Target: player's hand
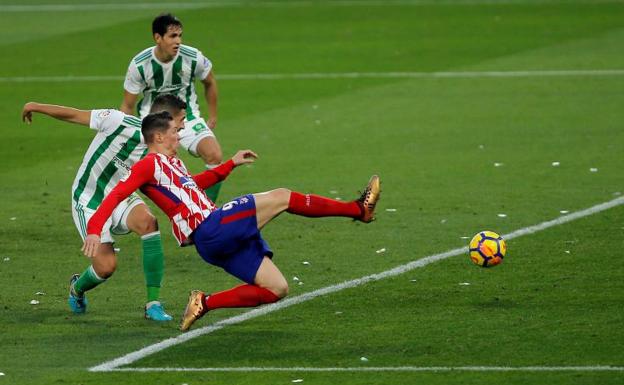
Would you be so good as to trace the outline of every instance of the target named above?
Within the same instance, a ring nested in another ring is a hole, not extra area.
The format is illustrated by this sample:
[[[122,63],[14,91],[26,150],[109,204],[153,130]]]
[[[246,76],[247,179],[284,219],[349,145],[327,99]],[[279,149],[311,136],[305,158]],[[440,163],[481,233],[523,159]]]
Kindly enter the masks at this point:
[[[237,166],[241,164],[253,163],[258,157],[256,153],[250,150],[239,150],[232,158],[233,163],[234,161],[235,166]]]
[[[215,117],[210,117],[207,122],[208,127],[212,130],[214,130],[216,128],[217,122],[217,118]]]
[[[101,243],[100,237],[99,236],[94,234],[90,234],[85,238],[82,250],[82,251],[86,257],[92,258],[94,257],[98,248]]]
[[[32,113],[36,104],[37,103],[31,102],[29,102],[24,105],[22,113],[22,121],[27,123],[30,124],[32,123]]]

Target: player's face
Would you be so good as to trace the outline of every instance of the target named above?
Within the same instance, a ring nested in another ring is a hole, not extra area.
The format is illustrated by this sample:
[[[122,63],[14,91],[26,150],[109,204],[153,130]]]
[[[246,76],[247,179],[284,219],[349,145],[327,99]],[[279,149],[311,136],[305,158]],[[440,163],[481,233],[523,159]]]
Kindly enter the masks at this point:
[[[182,28],[178,26],[169,26],[165,35],[155,34],[154,37],[159,48],[163,52],[170,57],[174,57],[178,52],[180,46],[182,42]]]
[[[186,113],[183,109],[173,116],[173,119],[177,126],[181,129],[183,129],[185,126]]]
[[[175,119],[169,122],[169,128],[165,132],[163,136],[163,147],[165,151],[166,155],[171,156],[177,155],[177,149],[179,145],[179,131],[184,128],[183,124],[180,126]]]

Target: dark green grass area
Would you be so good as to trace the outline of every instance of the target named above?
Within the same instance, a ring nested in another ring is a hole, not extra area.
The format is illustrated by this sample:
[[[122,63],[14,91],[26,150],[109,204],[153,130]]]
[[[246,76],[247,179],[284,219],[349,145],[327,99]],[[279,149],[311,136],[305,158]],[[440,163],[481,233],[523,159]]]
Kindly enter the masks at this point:
[[[237,195],[282,187],[345,199],[354,199],[372,172],[382,175],[383,193],[377,221],[369,226],[338,218],[318,220],[281,215],[262,232],[276,253],[275,261],[291,284],[291,296],[389,269],[429,255],[464,246],[475,232],[489,228],[503,234],[613,199],[624,193],[623,76],[500,77],[494,78],[219,80],[220,114],[216,133],[227,157],[240,148],[252,148],[261,155],[256,165],[237,169],[223,186],[220,204]],[[10,31],[1,56],[2,76],[119,75],[120,81],[74,82],[0,82],[0,153],[3,157],[0,188],[0,373],[0,384],[199,384],[280,384],[303,378],[304,383],[551,384],[616,384],[624,382],[622,372],[432,372],[88,373],[87,368],[179,334],[174,324],[157,325],[141,319],[145,295],[137,236],[118,237],[119,266],[112,280],[89,294],[89,313],[82,317],[71,316],[66,305],[67,279],[87,266],[70,213],[70,186],[93,133],[89,129],[36,115],[32,127],[18,121],[22,105],[30,99],[87,109],[119,106],[123,75],[130,57],[150,43],[149,23],[155,11],[112,12],[1,13],[0,18]],[[472,265],[467,256],[457,256],[402,275],[320,298],[203,336],[133,363],[131,367],[191,367],[542,366],[623,365],[623,284],[624,208],[620,207],[509,242],[509,254],[502,266],[485,270]],[[358,6],[330,3],[282,6],[220,7],[176,12],[185,24],[185,41],[202,49],[214,61],[216,74],[258,73],[614,69],[624,66],[624,6],[620,3],[530,2],[526,4]],[[165,245],[166,269],[162,300],[178,321],[189,289],[224,290],[238,281],[203,262],[192,248],[177,249],[165,216],[158,214]],[[200,327],[241,313],[245,310],[223,310],[197,322]],[[182,154],[190,169],[200,171],[199,161]]]

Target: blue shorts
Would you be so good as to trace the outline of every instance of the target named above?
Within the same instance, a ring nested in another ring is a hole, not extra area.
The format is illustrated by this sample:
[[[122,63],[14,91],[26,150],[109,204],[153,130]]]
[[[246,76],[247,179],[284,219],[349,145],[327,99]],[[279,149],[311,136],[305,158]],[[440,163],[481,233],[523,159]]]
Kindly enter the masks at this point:
[[[196,248],[201,257],[207,262],[220,267],[229,273],[245,282],[253,284],[257,273],[264,256],[272,257],[273,253],[266,242],[262,238],[257,226],[255,201],[253,195],[249,194],[232,200],[210,214],[193,233],[193,239]]]

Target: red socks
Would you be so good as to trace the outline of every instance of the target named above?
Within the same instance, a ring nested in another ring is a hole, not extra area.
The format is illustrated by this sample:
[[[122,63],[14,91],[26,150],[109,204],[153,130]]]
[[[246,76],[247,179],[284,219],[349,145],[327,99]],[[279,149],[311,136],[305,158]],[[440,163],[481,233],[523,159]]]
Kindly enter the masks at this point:
[[[339,216],[355,218],[359,218],[362,214],[362,210],[356,201],[346,202],[337,201],[332,199],[312,194],[303,194],[293,191],[290,196],[289,205],[287,212],[308,217],[316,217]]]
[[[212,294],[205,299],[205,305],[209,311],[210,310],[221,308],[252,307],[256,307],[262,304],[277,302],[280,298],[269,290],[255,285],[245,284],[246,285],[241,285],[228,290]]]

